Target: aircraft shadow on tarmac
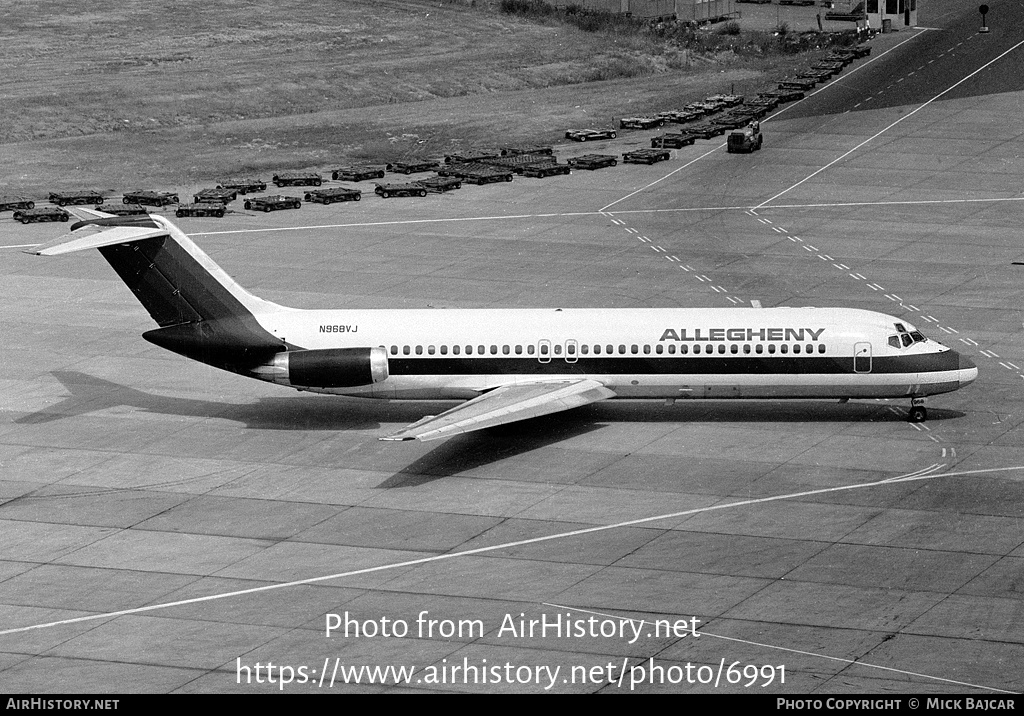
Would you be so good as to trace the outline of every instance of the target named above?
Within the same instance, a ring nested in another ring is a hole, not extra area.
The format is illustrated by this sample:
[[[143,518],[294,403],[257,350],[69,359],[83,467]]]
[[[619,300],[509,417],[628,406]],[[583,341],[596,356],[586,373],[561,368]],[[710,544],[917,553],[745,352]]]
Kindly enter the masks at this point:
[[[458,404],[451,401],[390,401],[318,395],[287,395],[271,398],[263,397],[252,403],[233,403],[167,396],[149,393],[77,371],[56,371],[51,373],[70,394],[57,404],[15,419],[15,424],[40,424],[123,406],[158,414],[224,419],[239,422],[251,429],[282,430],[312,430],[375,429],[386,423],[410,423]],[[906,419],[906,400],[890,403],[872,401],[841,404],[836,401],[707,400],[679,401],[672,405],[652,400],[605,401],[575,409],[570,413],[536,418],[480,431],[496,440],[510,435],[525,440],[529,434],[547,434],[561,424],[585,425],[612,422],[666,423],[717,422],[898,422]],[[929,420],[946,420],[965,416],[961,411],[929,407]]]

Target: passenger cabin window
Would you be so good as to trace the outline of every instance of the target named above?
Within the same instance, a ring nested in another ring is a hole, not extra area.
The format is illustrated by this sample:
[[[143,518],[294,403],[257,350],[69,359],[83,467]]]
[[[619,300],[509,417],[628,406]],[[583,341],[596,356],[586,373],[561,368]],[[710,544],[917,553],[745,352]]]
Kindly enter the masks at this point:
[[[452,353],[455,355],[459,355],[460,353],[461,347],[458,345],[453,345],[452,349]]]
[[[516,345],[515,348],[515,354],[518,355],[522,355],[523,351],[522,345]]]
[[[676,352],[676,348],[675,344],[669,344],[668,347],[668,353],[673,356]],[[683,350],[682,352],[683,354],[687,351]],[[685,346],[682,347],[685,348]]]
[[[440,354],[443,355],[447,355],[448,353],[448,346],[446,345],[441,345],[440,348]]]
[[[392,345],[390,351],[392,355],[398,355],[399,349],[397,345]]]
[[[509,345],[503,345],[502,347],[502,351],[503,355],[509,355],[511,350]]]
[[[422,355],[423,353],[423,347],[419,345],[418,344],[415,348],[415,354],[418,355]]]
[[[403,346],[403,355],[410,355],[411,351],[411,350],[410,346],[406,345],[407,346]]]
[[[826,347],[824,343],[818,345],[818,353],[823,355],[826,351]]]

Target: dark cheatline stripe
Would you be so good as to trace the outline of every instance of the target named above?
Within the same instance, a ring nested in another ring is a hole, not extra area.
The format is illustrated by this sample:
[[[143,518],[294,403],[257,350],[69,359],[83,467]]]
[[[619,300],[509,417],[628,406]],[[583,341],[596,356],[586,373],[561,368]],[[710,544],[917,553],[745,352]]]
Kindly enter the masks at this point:
[[[686,375],[717,374],[853,374],[853,357],[805,356],[701,356],[668,356],[580,357],[576,363],[568,363],[562,358],[554,358],[548,363],[541,363],[534,357],[491,356],[454,358],[442,357],[389,356],[390,375],[477,375],[500,374],[551,375],[614,374]],[[941,353],[906,356],[877,357],[872,360],[871,373],[886,374],[917,373],[952,370],[958,369],[957,355],[953,350]]]

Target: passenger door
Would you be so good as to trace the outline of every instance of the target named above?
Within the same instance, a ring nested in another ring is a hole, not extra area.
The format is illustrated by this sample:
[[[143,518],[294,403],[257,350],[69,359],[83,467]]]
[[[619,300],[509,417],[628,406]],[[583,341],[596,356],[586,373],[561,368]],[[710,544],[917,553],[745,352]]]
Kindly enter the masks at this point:
[[[855,373],[871,373],[872,361],[871,344],[868,342],[859,342],[855,344],[854,369]]]

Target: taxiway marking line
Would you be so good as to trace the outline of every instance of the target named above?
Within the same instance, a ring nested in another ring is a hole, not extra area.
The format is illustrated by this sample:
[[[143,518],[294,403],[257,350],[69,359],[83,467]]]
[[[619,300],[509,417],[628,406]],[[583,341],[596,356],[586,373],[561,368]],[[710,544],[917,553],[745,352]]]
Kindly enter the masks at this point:
[[[1012,691],[965,682],[870,663],[802,650],[717,634],[701,629],[698,635],[711,637],[753,646],[763,647],[786,652],[836,661],[847,664],[895,672],[900,674],[928,679],[1001,693],[1017,693]],[[654,628],[656,624],[641,618],[629,617],[587,609],[553,603],[543,602],[541,605],[545,606],[626,621],[633,623],[647,624]]]
[[[529,220],[527,219],[608,216],[600,211],[581,212],[558,212],[548,213],[419,219],[310,225],[283,227],[255,228],[187,233],[189,237],[260,233],[405,225],[486,221]],[[865,206],[903,206],[945,204],[1015,202],[1024,202],[1024,196],[962,199],[815,203],[797,204],[775,204],[762,208],[769,209],[793,209],[835,208]],[[616,214],[645,214],[691,212],[734,211],[749,211],[753,208],[748,205],[729,205],[662,209],[644,209],[618,210]],[[12,246],[0,248],[26,248],[42,244],[29,244],[24,246]]]
[[[809,98],[827,89],[833,85],[851,76],[862,69],[877,61],[886,55],[903,45],[924,33],[920,31],[885,51],[872,57],[868,61],[859,64],[849,71],[838,76],[830,82],[805,95],[805,97],[789,104],[773,114],[761,120],[762,124],[778,116],[793,107],[797,106]]]
[[[724,142],[703,154],[693,159],[656,180],[608,204],[600,209],[601,212],[605,211],[611,207],[661,182],[670,177],[694,163],[716,151],[722,147],[726,146]]]
[[[1024,471],[1024,465],[968,470],[959,472],[921,475],[916,472],[873,482],[839,486],[724,503],[574,530],[555,534],[398,562],[246,589],[108,612],[1,630],[0,635],[19,633],[58,626],[106,619],[239,596],[409,567],[539,543],[641,525],[698,514],[773,502],[888,485],[895,480],[902,482],[1014,471]]]
[[[1017,48],[1024,44],[1024,39],[996,57],[908,113],[902,116],[878,132],[793,185],[753,208],[760,209],[767,204],[782,196],[817,175],[824,171],[902,122],[912,116],[988,67]]]

